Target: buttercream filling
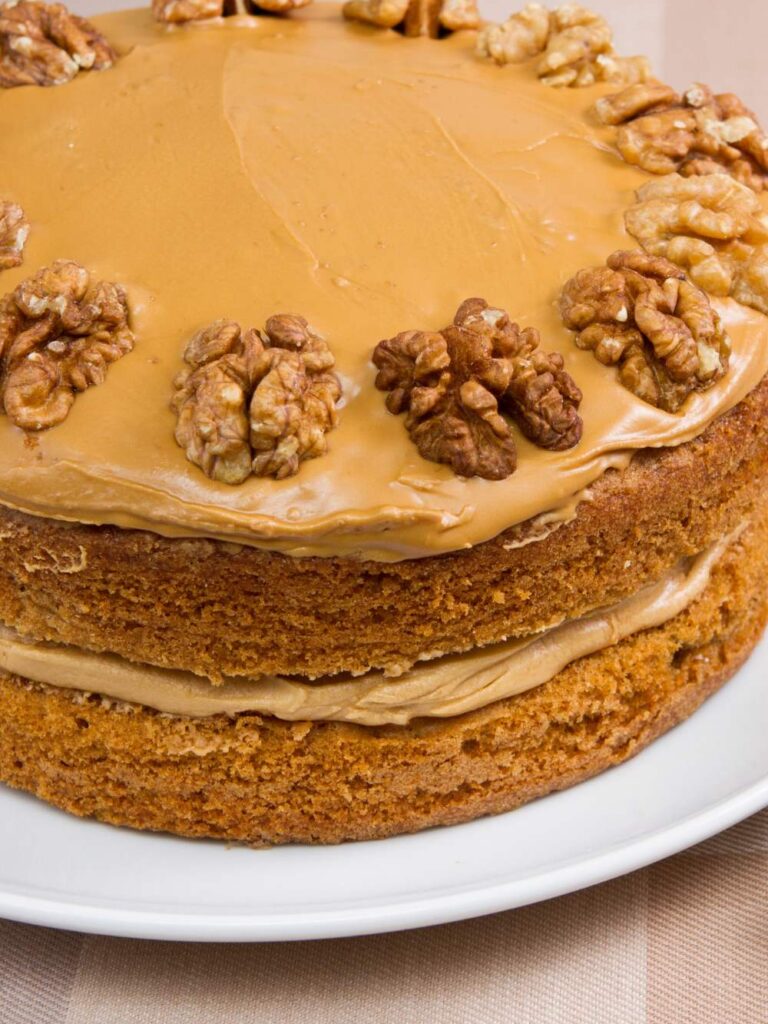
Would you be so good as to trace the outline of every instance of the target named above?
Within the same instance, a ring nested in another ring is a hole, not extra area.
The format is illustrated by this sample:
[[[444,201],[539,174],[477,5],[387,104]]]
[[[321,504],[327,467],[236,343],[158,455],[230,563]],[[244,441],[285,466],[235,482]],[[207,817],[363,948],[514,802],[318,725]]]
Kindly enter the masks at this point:
[[[255,711],[289,721],[341,721],[373,726],[390,724],[403,725],[418,717],[446,718],[462,714],[544,684],[577,659],[606,648],[635,633],[665,623],[688,607],[705,589],[713,567],[735,535],[730,536],[695,557],[680,562],[660,580],[612,606],[523,639],[495,645],[425,663],[394,679],[376,671],[349,680],[307,683],[291,678],[268,676],[253,680],[229,679],[215,686],[193,674],[132,663],[113,655],[93,653],[70,646],[57,646],[29,641],[9,629],[0,630],[0,669],[48,685],[100,694],[113,699],[142,705],[170,715],[197,717]]]
[[[633,244],[623,227],[622,214],[647,176],[611,152],[615,131],[596,124],[590,106],[615,85],[570,90],[543,88],[528,65],[499,67],[474,55],[474,33],[456,33],[437,42],[345,23],[337,7],[317,3],[287,18],[230,18],[175,30],[153,22],[149,7],[96,19],[122,54],[112,70],[79,76],[63,89],[9,89],[0,104],[0,156],[3,197],[20,202],[32,224],[22,267],[2,272],[2,293],[56,258],[76,258],[100,278],[125,285],[137,340],[135,350],[110,367],[106,382],[79,396],[64,424],[30,438],[0,415],[0,503],[31,513],[71,521],[148,529],[165,535],[216,537],[290,553],[395,560],[469,548],[542,514],[554,524],[573,514],[574,497],[636,450],[688,442],[745,397],[768,371],[768,318],[729,300],[716,302],[733,341],[731,369],[713,388],[691,397],[680,414],[664,413],[622,388],[615,370],[576,348],[556,309],[560,286],[578,270]],[[524,326],[538,327],[544,350],[560,352],[583,393],[584,439],[570,452],[546,452],[519,437],[519,469],[505,481],[466,480],[420,456],[399,417],[387,413],[370,358],[377,341],[409,328],[438,329],[450,321],[460,301],[480,294]],[[222,316],[256,327],[277,311],[302,314],[328,338],[345,391],[338,426],[328,435],[329,451],[286,480],[251,479],[236,488],[207,479],[176,444],[169,401],[186,342],[196,329]]]

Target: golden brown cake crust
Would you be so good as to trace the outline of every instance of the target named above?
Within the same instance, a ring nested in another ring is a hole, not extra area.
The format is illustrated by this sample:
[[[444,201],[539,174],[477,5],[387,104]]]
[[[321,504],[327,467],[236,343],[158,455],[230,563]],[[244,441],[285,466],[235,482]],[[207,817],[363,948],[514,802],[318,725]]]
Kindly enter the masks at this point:
[[[504,811],[554,790],[565,788],[629,757],[691,713],[739,667],[757,641],[768,614],[768,597],[762,584],[768,565],[768,518],[763,512],[717,564],[704,594],[684,612],[663,625],[574,663],[542,687],[452,720],[419,720],[406,727],[369,728],[337,723],[288,723],[254,714],[193,719],[163,716],[134,705],[119,705],[6,677],[0,678],[4,728],[0,734],[0,779],[79,815],[90,815],[116,824],[253,843],[324,842],[381,837]]]
[[[465,552],[395,563],[313,558],[301,559],[213,541],[174,539],[106,526],[71,525],[0,509],[0,616],[4,623],[31,637],[117,653],[131,660],[187,670],[216,679],[222,675],[297,674],[311,677],[346,671],[405,667],[424,654],[463,650],[531,632],[619,600],[662,575],[683,556],[697,553],[733,528],[748,513],[763,490],[768,452],[768,379],[741,404],[713,424],[701,438],[674,449],[648,450],[638,454],[625,472],[610,471],[593,487],[591,500],[582,502],[575,519],[540,541],[521,547],[508,546],[525,535],[525,525]]]

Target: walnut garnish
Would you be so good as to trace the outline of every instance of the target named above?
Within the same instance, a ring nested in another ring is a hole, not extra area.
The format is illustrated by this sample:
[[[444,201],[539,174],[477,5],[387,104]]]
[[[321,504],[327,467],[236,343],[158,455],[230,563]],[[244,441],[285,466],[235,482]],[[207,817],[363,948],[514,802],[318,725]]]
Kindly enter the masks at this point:
[[[668,412],[677,412],[690,394],[710,387],[727,372],[730,353],[730,342],[720,319],[704,292],[689,281],[681,270],[666,259],[640,251],[617,251],[609,257],[606,266],[580,270],[563,288],[560,299],[560,310],[565,326],[577,332],[576,343],[579,348],[592,350],[596,358],[606,366],[618,365],[620,382],[639,398]]]
[[[245,13],[258,14],[264,12],[272,14],[283,14],[310,4],[313,0],[258,0],[258,3],[253,3],[249,0],[225,0],[225,14],[238,13]],[[245,7],[245,11],[238,10],[241,5]]]
[[[34,0],[10,0],[0,6],[0,87],[7,88],[24,85],[52,86],[69,82],[82,69],[102,70],[110,67],[116,58],[115,52],[107,41],[90,22],[69,12],[63,4],[50,4]]]
[[[229,484],[239,484],[252,475],[282,478],[296,474],[302,461],[324,454],[327,449],[326,433],[336,424],[341,385],[332,370],[334,358],[326,342],[299,316],[284,314],[270,317],[263,331],[251,329],[244,332],[234,321],[219,320],[195,334],[186,347],[184,358],[188,365],[176,378],[172,406],[178,417],[175,437],[190,461],[199,466],[209,478]]]
[[[486,25],[478,34],[477,51],[479,55],[490,57],[499,64],[519,63],[539,56],[536,73],[543,83],[554,86],[581,87],[604,81],[623,83],[643,81],[651,75],[648,61],[642,57],[621,58],[614,52],[611,29],[603,17],[576,3],[564,4],[552,11],[537,3],[531,3],[502,23]]]
[[[152,0],[152,11],[156,21],[172,24],[176,24],[222,16],[223,12],[223,0]]]
[[[480,17],[475,0],[347,0],[343,7],[344,17],[384,28],[399,28],[407,37],[426,36],[436,38],[454,31],[479,28]]]
[[[250,475],[252,457],[248,438],[247,397],[252,389],[253,367],[263,348],[255,331],[248,331],[243,336],[239,324],[221,319],[197,333],[188,343],[184,357],[189,368],[182,371],[174,381],[175,393],[172,404],[178,417],[175,435],[178,444],[185,449],[189,460],[202,468],[207,477],[229,483],[239,483]]]
[[[768,180],[768,138],[760,127],[754,114],[733,94],[715,94],[705,85],[695,84],[681,96],[669,87],[655,82],[632,85],[615,95],[599,99],[595,106],[596,115],[604,124],[619,126],[617,146],[624,160],[655,174],[665,174],[676,171],[686,176],[726,172],[755,191],[761,191]]]
[[[637,202],[624,213],[627,231],[650,253],[666,257],[686,271],[691,280],[710,294],[723,297],[729,295],[743,303],[768,314],[768,220],[754,191],[723,173],[686,178],[673,174],[649,182],[636,192]]]
[[[238,14],[258,14],[263,12],[282,14],[307,5],[312,0],[258,0],[258,4],[250,0],[152,0],[152,9],[155,19],[161,22],[175,24]]]
[[[29,231],[29,225],[22,209],[18,204],[8,201],[0,200],[0,270],[12,268],[21,265],[23,258],[23,251]]]
[[[377,368],[376,387],[389,393],[385,403],[392,414],[406,413],[405,426],[424,459],[448,464],[458,476],[504,479],[516,471],[517,451],[508,415],[529,439],[541,447],[558,451],[576,446],[582,435],[582,423],[577,411],[582,395],[569,375],[559,354],[546,354],[539,349],[539,332],[532,328],[523,329],[510,321],[506,311],[490,307],[483,299],[473,298],[461,304],[451,325],[438,332],[408,331],[377,344],[372,359]]]
[[[67,416],[77,393],[104,382],[108,366],[133,348],[134,336],[129,326],[129,314],[125,294],[119,286],[108,282],[93,281],[85,268],[73,261],[59,260],[18,285],[15,291],[0,300],[0,392],[5,412],[16,425],[26,430],[43,430],[61,423]]]

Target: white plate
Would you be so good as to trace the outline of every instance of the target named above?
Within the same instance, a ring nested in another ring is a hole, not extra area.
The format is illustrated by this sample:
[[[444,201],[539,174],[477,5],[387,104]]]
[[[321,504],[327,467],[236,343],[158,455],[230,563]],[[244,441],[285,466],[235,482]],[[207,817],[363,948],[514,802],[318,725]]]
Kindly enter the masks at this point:
[[[26,796],[0,788],[0,915],[26,922],[122,936],[215,941],[304,939],[370,933],[441,923],[515,907],[576,890],[643,866],[703,839],[768,805],[768,637],[742,671],[695,715],[631,761],[588,782],[505,815],[465,825],[377,842],[330,847],[288,847],[257,851],[122,830],[72,818]]]

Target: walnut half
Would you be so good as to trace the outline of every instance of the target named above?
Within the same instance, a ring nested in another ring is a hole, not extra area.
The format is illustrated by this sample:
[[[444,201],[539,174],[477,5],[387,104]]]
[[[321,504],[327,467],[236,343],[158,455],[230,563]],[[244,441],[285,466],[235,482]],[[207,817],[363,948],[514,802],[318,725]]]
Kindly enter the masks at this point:
[[[157,21],[172,24],[176,24],[238,14],[254,15],[264,12],[272,14],[283,14],[307,5],[311,0],[243,0],[152,0],[152,12]]]
[[[0,392],[5,412],[16,425],[26,430],[37,431],[57,425],[67,417],[77,393],[104,382],[109,364],[131,351],[134,343],[125,293],[113,283],[93,281],[85,268],[73,261],[59,260],[18,285],[15,291],[0,300]]]
[[[177,412],[176,441],[185,451],[188,459],[212,479],[232,485],[241,483],[251,475],[283,478],[296,474],[302,461],[322,455],[327,449],[326,433],[338,422],[336,404],[341,396],[341,386],[332,368],[335,360],[326,342],[299,316],[284,314],[270,317],[263,331],[252,329],[243,332],[236,322],[219,319],[192,337],[183,355],[187,366],[176,378],[172,408]]]
[[[621,383],[641,399],[668,412],[677,412],[690,394],[710,387],[727,372],[730,352],[730,342],[718,315],[703,292],[688,280],[683,272],[668,260],[639,251],[617,251],[609,257],[606,266],[580,270],[563,288],[560,299],[560,310],[565,326],[577,332],[576,343],[579,348],[592,350],[596,358],[606,366],[618,365]]]
[[[566,3],[551,11],[539,3],[530,3],[501,24],[489,24],[478,33],[477,51],[480,56],[489,57],[499,64],[518,63],[538,57],[537,75],[546,85],[577,87],[590,85],[602,81],[621,83],[644,81],[650,74],[649,62],[643,57],[622,58],[614,52],[611,28],[602,16],[576,3]]]
[[[559,451],[576,446],[582,435],[582,423],[577,411],[582,395],[566,370],[561,356],[540,351],[538,331],[513,324],[504,310],[490,307],[483,299],[472,298],[460,305],[452,324],[439,332],[407,331],[377,344],[372,357],[377,370],[376,387],[389,393],[385,403],[392,414],[405,413],[405,426],[423,458],[450,465],[454,472],[465,477],[477,476],[495,480],[508,477],[516,470],[517,452],[510,421],[514,420],[525,435],[540,447]]]
[[[0,200],[0,270],[12,268],[21,265],[23,258],[23,251],[29,232],[29,225],[22,209],[18,204],[8,201]]]
[[[761,191],[768,181],[768,137],[762,130],[754,114],[733,94],[714,94],[706,85],[694,84],[681,96],[669,87],[655,81],[630,86],[617,94],[599,99],[595,105],[595,112],[603,124],[619,126],[616,139],[618,151],[626,161],[654,174],[666,174],[677,171],[686,176],[725,172],[756,191]]]
[[[712,295],[729,296],[768,315],[768,217],[763,212],[759,197],[748,187],[723,173],[685,178],[676,173],[649,181],[636,192],[637,202],[625,212],[625,224],[628,232],[651,254],[665,257],[683,269],[694,283]]]
[[[50,4],[35,0],[12,0],[0,5],[0,87],[7,88],[24,85],[52,86],[69,82],[82,69],[102,70],[111,67],[116,58],[115,52],[104,37],[90,22],[69,12],[63,4],[56,3]]]
[[[347,0],[343,7],[343,14],[346,19],[364,22],[382,28],[398,28],[408,37],[425,36],[436,38],[454,31],[479,28],[480,16],[475,0]]]

